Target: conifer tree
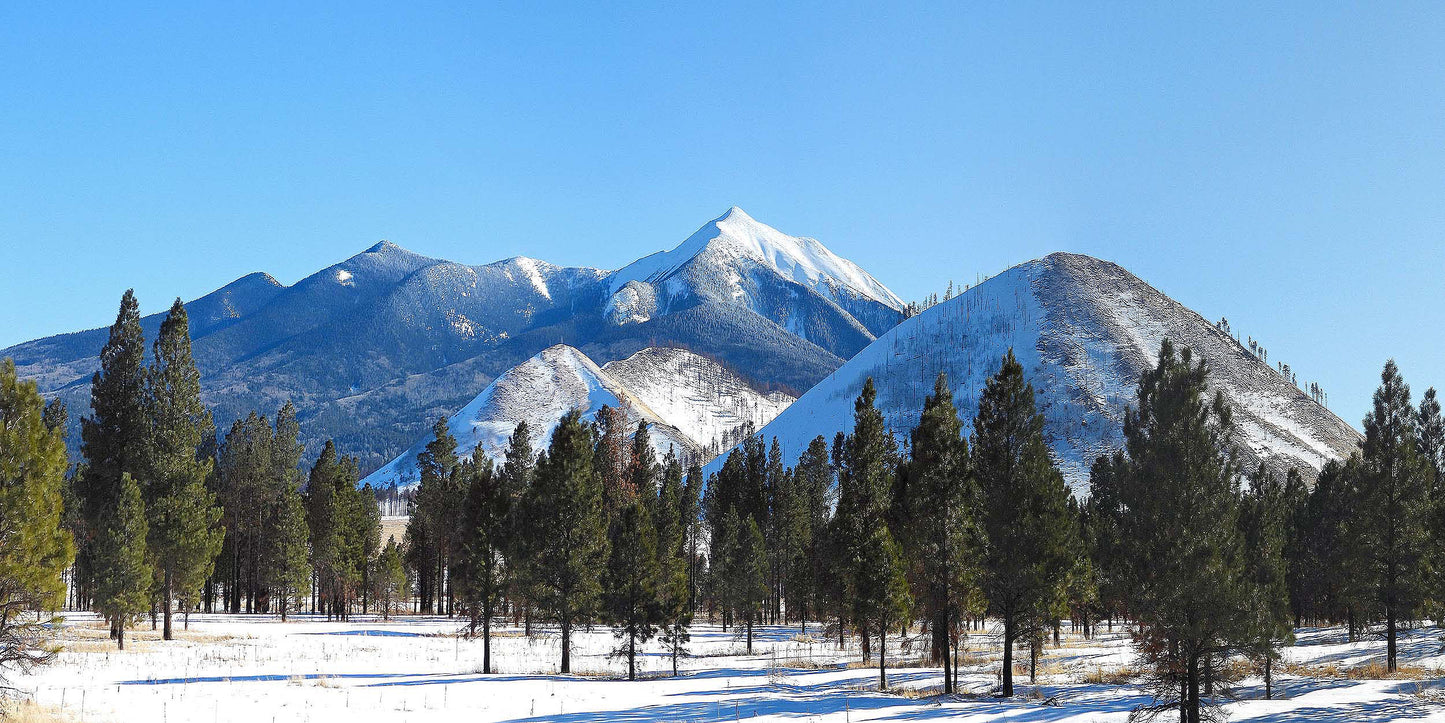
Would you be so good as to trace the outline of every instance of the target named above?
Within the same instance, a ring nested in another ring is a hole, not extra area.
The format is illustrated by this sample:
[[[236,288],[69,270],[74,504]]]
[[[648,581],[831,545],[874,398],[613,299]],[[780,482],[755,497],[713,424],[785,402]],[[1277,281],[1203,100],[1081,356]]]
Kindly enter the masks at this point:
[[[225,534],[218,524],[222,512],[206,483],[211,473],[212,460],[200,456],[201,443],[215,434],[209,410],[200,401],[200,374],[192,357],[187,311],[178,298],[160,327],[153,349],[153,362],[147,375],[149,415],[152,423],[148,457],[146,506],[149,534],[148,545],[160,578],[160,599],[163,615],[163,640],[173,640],[173,602],[179,590],[189,598],[211,574]]]
[[[925,401],[918,426],[912,431],[909,462],[904,477],[908,479],[907,509],[903,510],[905,525],[901,535],[918,561],[920,597],[931,624],[933,659],[943,665],[945,694],[956,692],[949,632],[961,611],[961,603],[976,578],[972,560],[978,549],[977,508],[978,494],[970,473],[967,447],[945,374],[938,375],[933,392]]]
[[[148,607],[153,573],[147,559],[146,539],[148,533],[141,488],[128,473],[122,473],[115,507],[105,514],[96,539],[96,607],[111,623],[119,649],[123,650],[125,628]]]
[[[451,592],[448,588],[448,574],[453,565],[462,508],[465,496],[464,485],[454,474],[458,464],[456,439],[451,435],[445,419],[438,419],[433,428],[433,438],[417,457],[420,480],[417,490],[414,508],[407,527],[417,526],[415,534],[409,529],[411,543],[407,546],[417,573],[423,611],[430,613],[435,605],[437,612],[451,613],[450,605],[442,602],[451,598]]]
[[[144,341],[137,301],[132,290],[127,290],[122,298],[118,314],[100,354],[100,369],[92,376],[91,397],[91,416],[81,421],[82,453],[85,459],[84,472],[76,488],[85,532],[78,541],[77,570],[83,574],[81,587],[89,587],[86,573],[93,570],[96,551],[92,542],[100,532],[106,515],[118,502],[122,473],[140,474],[144,471],[150,434],[150,421],[147,415]]]
[[[278,606],[282,621],[286,622],[288,609],[301,608],[301,603],[309,589],[312,572],[309,556],[309,531],[304,500],[294,482],[285,482],[275,503],[272,515],[268,522],[269,530],[264,540],[262,580]]]
[[[483,644],[483,674],[491,674],[491,622],[507,584],[508,569],[504,559],[504,551],[510,531],[508,527],[512,502],[502,477],[494,468],[479,444],[470,461],[462,466],[467,479],[467,495],[463,516],[463,528],[460,541],[462,596],[470,616],[471,635],[475,635],[479,622],[482,628]]]
[[[859,568],[863,576],[854,594],[859,598],[854,602],[861,621],[865,621],[868,627],[877,630],[879,639],[878,658],[880,692],[887,689],[886,665],[887,635],[889,628],[907,617],[912,604],[906,573],[906,565],[900,548],[886,526],[871,529],[866,542],[858,550],[863,556]]]
[[[5,683],[8,669],[24,673],[51,660],[55,651],[44,643],[54,628],[55,618],[38,614],[27,620],[24,612],[55,609],[65,597],[64,571],[75,559],[74,541],[64,524],[63,493],[67,464],[63,422],[57,425],[33,382],[18,380],[13,360],[0,359],[0,541],[0,658],[0,686]]]
[[[734,598],[737,612],[746,624],[746,647],[748,655],[753,653],[754,624],[762,613],[769,594],[768,576],[770,568],[769,553],[762,530],[756,520],[749,516],[739,529],[735,563],[732,569],[737,578],[732,582],[735,586]]]
[[[1397,631],[1401,623],[1411,619],[1423,602],[1423,581],[1427,573],[1430,466],[1416,448],[1415,413],[1410,403],[1410,391],[1392,359],[1386,363],[1373,402],[1373,410],[1365,417],[1361,472],[1358,491],[1359,539],[1376,600],[1385,616],[1388,671],[1397,671]]]
[[[531,444],[530,429],[525,421],[520,421],[514,429],[509,439],[504,461],[497,473],[508,499],[509,515],[505,522],[508,531],[502,550],[508,566],[508,595],[515,609],[526,617],[527,630],[530,634],[532,587],[531,567],[526,554],[526,540],[532,535],[522,502],[534,476],[536,457]]]
[[[634,499],[623,507],[612,524],[610,554],[604,581],[604,599],[607,617],[612,623],[614,635],[622,644],[612,655],[627,658],[629,680],[635,680],[638,649],[655,636],[659,616],[659,581],[661,574],[659,565],[656,532],[647,506],[642,499]]]
[[[794,481],[806,515],[806,540],[803,552],[803,563],[797,566],[791,585],[800,606],[800,626],[805,634],[809,611],[821,618],[827,604],[831,562],[829,558],[828,531],[831,518],[834,481],[834,472],[829,460],[828,444],[821,435],[813,439],[800,457],[794,473]]]
[[[1333,459],[1325,463],[1306,502],[1305,523],[1301,535],[1307,571],[1304,585],[1307,592],[1305,605],[1312,619],[1319,621],[1346,621],[1349,640],[1354,643],[1358,637],[1361,619],[1368,605],[1369,592],[1367,582],[1359,572],[1366,566],[1361,547],[1356,541],[1359,534],[1356,503],[1361,461],[1356,453],[1342,463]]]
[[[1261,663],[1264,671],[1265,698],[1272,698],[1273,663],[1279,654],[1279,648],[1293,642],[1285,549],[1289,536],[1289,526],[1293,511],[1289,504],[1286,486],[1261,463],[1251,480],[1248,492],[1243,501],[1241,519],[1247,581],[1251,598],[1247,603],[1251,626],[1246,652]]]
[[[402,554],[394,538],[389,539],[379,555],[372,578],[373,594],[382,612],[384,620],[389,620],[391,614],[404,599],[408,582]]]
[[[538,462],[533,481],[523,501],[530,531],[526,553],[535,577],[535,601],[542,611],[561,626],[561,673],[570,672],[572,632],[578,621],[586,619],[596,608],[601,589],[600,574],[608,558],[607,528],[602,511],[602,492],[600,480],[593,463],[594,433],[575,410],[565,414],[554,431],[546,454]]]
[[[869,657],[869,619],[864,608],[867,592],[865,588],[877,573],[868,566],[880,559],[872,547],[872,531],[886,525],[892,491],[895,449],[893,439],[886,429],[882,416],[875,405],[876,389],[870,376],[855,401],[854,432],[847,437],[839,477],[839,500],[836,514],[839,550],[845,568],[841,572],[845,581],[851,615],[860,632],[865,662]]]
[[[218,474],[222,507],[222,520],[225,531],[222,558],[227,576],[228,608],[231,613],[241,613],[243,601],[247,612],[253,612],[262,596],[262,566],[268,522],[274,507],[274,492],[272,452],[273,434],[269,422],[253,410],[246,418],[235,420],[219,450]]]
[[[1011,351],[1004,357],[999,372],[986,381],[974,423],[972,446],[973,468],[981,490],[982,504],[981,524],[986,540],[982,564],[982,586],[990,608],[1004,622],[1003,697],[1013,696],[1012,655],[1015,642],[1039,637],[1056,600],[1062,595],[1070,567],[1073,526],[1067,513],[1069,492],[1057,467],[1053,464],[1043,433],[1044,418],[1036,410],[1034,388],[1025,381],[1023,370]]]
[[[1165,706],[1180,707],[1183,723],[1199,723],[1203,706],[1212,704],[1207,691],[1201,690],[1207,676],[1212,680],[1215,663],[1247,646],[1253,640],[1250,609],[1254,596],[1244,563],[1245,551],[1239,528],[1240,483],[1236,449],[1231,441],[1232,413],[1220,392],[1208,397],[1208,370],[1202,361],[1195,363],[1188,348],[1177,352],[1167,339],[1160,348],[1156,367],[1143,373],[1137,393],[1137,405],[1126,412],[1124,432],[1126,455],[1121,475],[1122,538],[1126,541],[1130,570],[1130,611],[1141,624],[1135,645],[1152,671],[1156,696]]]
[[[678,658],[687,652],[685,647],[691,638],[688,629],[691,622],[689,570],[687,545],[690,507],[683,481],[682,465],[670,448],[662,463],[661,484],[656,505],[656,513],[658,576],[658,617],[662,630],[662,639],[670,654],[674,677],[678,672]]]

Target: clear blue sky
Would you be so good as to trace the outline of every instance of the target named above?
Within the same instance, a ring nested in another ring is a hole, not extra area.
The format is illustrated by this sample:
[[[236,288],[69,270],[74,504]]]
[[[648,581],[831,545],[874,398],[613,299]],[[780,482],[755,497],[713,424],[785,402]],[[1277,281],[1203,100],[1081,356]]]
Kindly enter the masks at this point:
[[[250,271],[265,270],[287,284],[385,238],[430,255],[477,264],[517,254],[609,268],[677,242],[733,203],[789,233],[816,236],[909,299],[1059,249],[1113,259],[1212,320],[1221,316],[1330,391],[1333,409],[1358,425],[1386,356],[1394,356],[1416,391],[1445,383],[1441,273],[1445,242],[1445,17],[1439,5],[1284,6],[1085,3],[734,5],[726,9],[677,7],[477,9],[470,4],[338,3],[331,10],[259,2],[218,5],[5,4],[0,16],[0,344],[109,323],[122,290],[135,286],[146,312],[162,310],[173,297],[194,298]]]

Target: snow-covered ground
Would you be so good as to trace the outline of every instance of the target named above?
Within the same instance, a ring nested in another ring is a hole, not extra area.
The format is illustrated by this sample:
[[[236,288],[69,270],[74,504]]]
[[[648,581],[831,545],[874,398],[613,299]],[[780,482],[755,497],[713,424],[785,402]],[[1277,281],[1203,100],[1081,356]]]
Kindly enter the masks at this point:
[[[192,616],[189,629],[167,644],[147,629],[134,632],[125,652],[117,652],[93,616],[75,613],[60,632],[65,651],[51,667],[17,681],[20,690],[43,706],[63,709],[72,720],[170,722],[344,721],[348,723],[465,720],[469,721],[648,722],[742,720],[820,722],[945,720],[954,721],[1124,721],[1133,707],[1149,702],[1147,694],[1133,683],[1115,678],[1133,662],[1126,635],[1120,629],[1091,641],[1067,634],[1060,648],[1047,647],[1037,687],[1022,679],[1016,698],[1001,701],[988,696],[997,684],[999,650],[992,630],[970,635],[961,695],[945,698],[931,692],[941,683],[937,670],[903,662],[918,650],[899,652],[896,639],[889,644],[901,667],[888,671],[893,692],[879,693],[876,668],[849,667],[859,658],[853,645],[840,652],[815,624],[805,637],[794,627],[759,628],[752,656],[732,633],[711,625],[694,626],[693,657],[683,660],[683,675],[674,679],[659,645],[650,646],[641,666],[647,679],[631,683],[621,678],[626,662],[607,657],[615,642],[606,628],[578,634],[573,675],[556,674],[559,640],[548,632],[529,638],[508,627],[492,642],[496,675],[481,675],[481,640],[459,638],[460,621],[434,617],[334,622],[302,618],[283,623],[268,616]],[[1439,667],[1445,662],[1435,633],[1410,632],[1402,642],[1402,664],[1421,679],[1354,679],[1348,670],[1383,659],[1383,640],[1348,644],[1341,629],[1302,629],[1276,682],[1276,700],[1263,700],[1260,680],[1248,679],[1239,687],[1243,699],[1228,708],[1234,721],[1315,721],[1445,720]]]

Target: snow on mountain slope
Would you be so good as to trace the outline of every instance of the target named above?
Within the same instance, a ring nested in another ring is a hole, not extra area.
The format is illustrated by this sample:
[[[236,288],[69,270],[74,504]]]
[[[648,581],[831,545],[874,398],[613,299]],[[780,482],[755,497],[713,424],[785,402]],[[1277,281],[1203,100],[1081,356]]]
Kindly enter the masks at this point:
[[[612,292],[616,291],[632,280],[651,282],[661,281],[703,254],[715,254],[720,262],[738,258],[748,258],[764,264],[784,277],[836,297],[843,288],[896,310],[901,310],[904,304],[895,294],[854,263],[838,256],[815,239],[790,236],[756,220],[734,205],[722,216],[706,224],[676,248],[647,256],[618,271],[612,279]],[[733,294],[741,293],[734,278]]]
[[[459,456],[469,459],[479,444],[485,454],[497,461],[503,461],[508,439],[519,422],[527,421],[534,449],[544,449],[561,417],[570,410],[582,409],[584,418],[592,419],[604,405],[627,410],[633,425],[640,418],[650,422],[654,447],[662,454],[671,448],[684,460],[699,453],[696,446],[686,435],[662,420],[645,404],[578,350],[560,344],[551,347],[500,375],[476,397],[448,420],[450,431],[457,440]],[[416,456],[432,438],[429,433],[404,453],[362,480],[378,488],[394,483],[403,487],[418,482]]]
[[[1203,358],[1211,370],[1210,381],[1234,407],[1239,433],[1236,440],[1251,465],[1261,460],[1278,472],[1295,466],[1311,478],[1326,460],[1345,457],[1360,441],[1358,433],[1212,324],[1115,264],[1084,256],[1059,253],[1015,267],[893,328],[800,398],[761,431],[765,438],[778,437],[786,458],[794,459],[819,434],[830,440],[836,432],[852,430],[852,405],[866,378],[873,377],[878,388],[878,404],[892,430],[901,438],[913,427],[938,372],[946,373],[967,432],[986,378],[997,371],[1002,356],[1012,347],[1036,391],[1055,458],[1072,488],[1086,489],[1089,467],[1098,456],[1122,448],[1122,422],[1126,406],[1133,403],[1139,374],[1156,362],[1160,342],[1166,337]],[[721,464],[721,457],[708,466],[712,472]]]
[[[625,359],[607,363],[601,369],[622,384],[661,418],[682,431],[711,457],[740,440],[741,430],[750,424],[755,430],[763,427],[794,401],[793,397],[779,392],[763,395],[751,388],[738,376],[717,363],[689,351],[672,348],[647,348]]]

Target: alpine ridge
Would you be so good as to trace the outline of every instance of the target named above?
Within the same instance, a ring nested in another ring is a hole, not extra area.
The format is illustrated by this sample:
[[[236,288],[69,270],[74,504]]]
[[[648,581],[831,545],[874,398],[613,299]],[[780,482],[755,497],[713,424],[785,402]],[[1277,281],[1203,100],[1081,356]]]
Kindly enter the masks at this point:
[[[1311,480],[1327,460],[1347,457],[1360,443],[1360,434],[1223,330],[1111,262],[1077,254],[1057,253],[1010,269],[894,327],[809,391],[760,431],[765,439],[779,438],[785,457],[796,457],[813,438],[851,429],[854,400],[869,376],[878,388],[878,404],[893,432],[902,439],[914,425],[938,373],[946,373],[967,433],[986,379],[997,371],[1002,357],[1011,347],[1034,387],[1054,456],[1072,487],[1085,489],[1094,459],[1122,448],[1122,422],[1142,372],[1156,363],[1160,344],[1166,337],[1208,363],[1212,387],[1222,392],[1235,411],[1238,444],[1249,466],[1262,462],[1280,473],[1293,466]],[[721,457],[708,466],[711,472],[721,464]]]

